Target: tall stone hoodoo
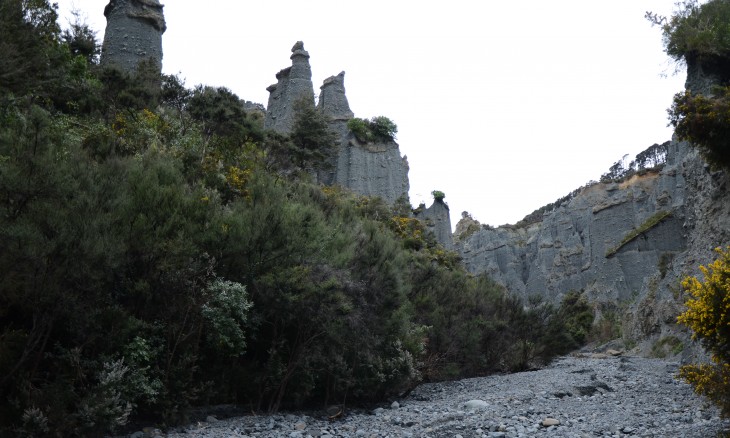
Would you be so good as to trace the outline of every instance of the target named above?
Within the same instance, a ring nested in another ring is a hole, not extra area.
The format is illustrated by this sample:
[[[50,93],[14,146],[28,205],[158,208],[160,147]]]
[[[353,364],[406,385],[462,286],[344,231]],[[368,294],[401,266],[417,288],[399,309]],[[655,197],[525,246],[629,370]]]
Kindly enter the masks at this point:
[[[409,187],[407,158],[401,156],[398,143],[393,142],[361,144],[347,128],[347,123],[354,115],[350,108],[345,92],[344,81],[345,72],[326,78],[321,88],[318,105],[318,110],[330,118],[331,128],[338,134],[340,143],[338,155],[332,158],[333,169],[316,175],[319,181],[329,185],[336,184],[363,195],[380,197],[392,204],[400,198],[407,197]],[[302,97],[313,98],[312,76],[308,53],[300,40],[293,46],[291,55],[292,65],[276,74],[277,82],[266,89],[270,92],[264,127],[284,134],[291,131],[295,118],[294,103]]]
[[[163,5],[157,0],[110,0],[104,11],[107,20],[107,24],[102,49],[101,64],[105,66],[114,66],[127,73],[134,73],[140,62],[151,61],[161,70],[163,54],[162,49],[162,35],[166,29],[166,25],[163,13]]]
[[[303,42],[299,41],[291,48],[292,54],[289,58],[293,61],[290,67],[283,69],[276,74],[277,83],[266,88],[270,93],[264,125],[266,129],[270,129],[282,133],[289,133],[293,126],[295,113],[294,106],[296,101],[303,98],[313,100],[314,93],[311,68],[309,62],[310,55],[304,48]]]
[[[450,212],[448,205],[441,199],[434,199],[433,203],[429,208],[425,208],[425,205],[421,205],[416,211],[416,218],[421,219],[425,224],[429,230],[433,232],[437,241],[447,249],[454,250],[454,245],[451,227]]]

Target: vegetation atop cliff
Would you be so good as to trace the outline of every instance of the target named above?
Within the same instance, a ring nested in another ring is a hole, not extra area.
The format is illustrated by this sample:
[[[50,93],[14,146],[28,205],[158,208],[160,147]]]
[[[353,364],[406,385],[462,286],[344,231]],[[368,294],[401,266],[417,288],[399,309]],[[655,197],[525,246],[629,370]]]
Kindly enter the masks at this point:
[[[670,123],[676,128],[675,133],[682,140],[688,141],[695,146],[707,161],[717,168],[730,168],[730,96],[730,25],[730,0],[712,0],[702,4],[695,0],[679,2],[677,11],[669,18],[647,12],[647,18],[662,28],[666,53],[679,62],[686,62],[688,66],[687,90],[674,96],[673,106],[669,109]]]

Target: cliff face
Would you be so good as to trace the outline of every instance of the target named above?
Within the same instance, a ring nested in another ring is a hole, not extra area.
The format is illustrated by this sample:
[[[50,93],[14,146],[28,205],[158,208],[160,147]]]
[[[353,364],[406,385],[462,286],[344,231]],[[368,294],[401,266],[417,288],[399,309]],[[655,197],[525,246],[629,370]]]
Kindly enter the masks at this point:
[[[698,344],[691,342],[688,330],[675,324],[677,315],[683,311],[685,298],[680,281],[689,275],[702,277],[697,266],[710,264],[715,258],[714,248],[730,246],[730,174],[725,171],[714,171],[688,143],[673,141],[668,146],[666,161],[660,171],[637,175],[618,184],[597,184],[584,189],[567,203],[544,215],[542,221],[524,228],[481,229],[473,234],[464,233],[457,237],[457,247],[470,271],[477,273],[485,272],[520,296],[540,295],[555,303],[569,290],[583,291],[594,303],[598,319],[607,308],[619,316],[620,330],[625,342],[638,344],[642,353],[651,351],[654,342],[668,336],[678,336],[684,343],[683,360],[694,360],[705,354]],[[699,60],[689,58],[686,89],[694,93],[711,94],[714,86],[730,83],[730,60],[715,58]],[[474,231],[473,220],[457,229]]]
[[[321,183],[329,185],[336,184],[366,196],[378,196],[392,204],[398,199],[408,195],[409,186],[407,158],[400,155],[399,145],[395,142],[372,144],[361,144],[347,128],[347,123],[354,115],[349,106],[345,91],[344,82],[345,72],[326,79],[321,87],[318,105],[318,109],[330,118],[330,128],[339,136],[339,150],[337,155],[332,158],[332,170],[318,173],[317,178]],[[292,66],[281,71],[276,75],[278,82],[267,89],[270,93],[269,101],[265,120],[265,127],[283,133],[288,133],[292,128],[295,116],[293,106],[295,101],[303,96],[313,96],[309,55],[305,50],[302,43],[298,42],[292,50]]]
[[[162,48],[162,35],[166,29],[166,25],[163,13],[163,7],[158,0],[110,0],[104,11],[107,20],[107,24],[102,49],[101,64],[105,66],[114,66],[127,73],[135,72],[140,62],[151,60],[160,70],[163,55]]]
[[[629,339],[640,340],[672,329],[683,300],[679,280],[687,274],[698,275],[698,264],[706,264],[714,258],[713,248],[730,243],[730,193],[727,173],[711,171],[694,149],[681,142],[670,142],[666,163],[661,170],[634,176],[621,183],[597,184],[584,189],[566,204],[544,215],[542,222],[518,229],[482,229],[457,241],[457,248],[471,273],[487,273],[514,293],[523,296],[540,295],[557,304],[568,290],[584,291],[600,310],[604,304],[624,309],[623,334]]]
[[[648,274],[656,271],[660,258],[686,249],[686,232],[683,227],[685,188],[684,177],[673,160],[680,154],[680,144],[671,146],[669,161],[660,172],[636,176],[622,183],[598,184],[585,189],[569,202],[544,216],[542,222],[520,229],[483,229],[460,242],[459,249],[469,270],[473,272],[485,272],[520,296],[541,295],[557,303],[565,292],[585,290],[591,298],[610,301],[627,300],[640,291]],[[671,215],[620,248],[613,256],[609,255],[632,230],[639,229],[651,217],[660,212],[667,212]]]

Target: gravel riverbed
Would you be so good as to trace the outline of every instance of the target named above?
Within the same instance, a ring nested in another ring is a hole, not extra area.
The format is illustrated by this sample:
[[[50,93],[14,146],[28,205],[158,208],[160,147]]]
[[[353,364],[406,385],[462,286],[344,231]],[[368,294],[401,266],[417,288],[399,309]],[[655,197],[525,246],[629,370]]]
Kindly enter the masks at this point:
[[[349,411],[341,418],[330,421],[326,412],[293,413],[268,416],[247,416],[218,420],[211,416],[205,421],[168,431],[167,437],[186,438],[250,437],[323,438],[448,437],[452,438],[491,437],[621,437],[626,436],[649,437],[715,437],[730,427],[730,422],[722,420],[717,409],[692,391],[691,387],[675,378],[679,364],[658,359],[603,355],[584,355],[559,358],[547,368],[536,371],[421,385],[407,397],[368,411],[359,410]],[[135,438],[155,435],[146,431],[131,435]]]

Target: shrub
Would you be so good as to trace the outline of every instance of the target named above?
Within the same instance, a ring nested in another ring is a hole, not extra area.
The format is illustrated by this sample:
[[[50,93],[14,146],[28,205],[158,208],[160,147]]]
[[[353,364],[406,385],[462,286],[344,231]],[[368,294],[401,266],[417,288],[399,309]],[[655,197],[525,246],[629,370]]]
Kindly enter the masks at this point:
[[[354,134],[358,141],[365,143],[382,142],[390,142],[395,141],[397,130],[397,125],[391,120],[384,116],[377,116],[369,120],[357,118],[350,119],[347,124],[348,129]]]
[[[687,310],[678,317],[678,322],[688,326],[693,332],[693,339],[699,339],[704,347],[711,354],[712,364],[693,364],[684,366],[680,369],[679,376],[692,385],[697,393],[705,395],[717,404],[725,416],[730,415],[730,246],[726,250],[716,249],[719,257],[707,267],[699,266],[704,276],[704,282],[690,276],[683,280],[682,285],[691,297],[686,303]]]
[[[726,0],[712,0],[702,5],[698,0],[685,0],[678,3],[679,9],[669,18],[647,12],[646,17],[654,24],[661,26],[666,53],[678,61],[689,56],[707,57],[712,56],[726,56],[730,51],[730,27],[726,25],[730,20],[730,3]]]
[[[691,142],[709,163],[717,167],[730,168],[730,107],[730,87],[717,88],[715,96],[705,96],[701,94],[692,94],[689,90],[675,95],[672,107],[668,110],[671,125],[675,127],[675,132],[679,139]]]
[[[445,193],[441,191],[437,190],[435,190],[431,192],[431,193],[435,201],[439,202],[443,202],[443,201],[445,197]]]

